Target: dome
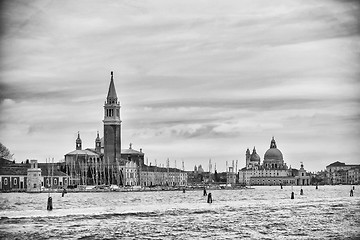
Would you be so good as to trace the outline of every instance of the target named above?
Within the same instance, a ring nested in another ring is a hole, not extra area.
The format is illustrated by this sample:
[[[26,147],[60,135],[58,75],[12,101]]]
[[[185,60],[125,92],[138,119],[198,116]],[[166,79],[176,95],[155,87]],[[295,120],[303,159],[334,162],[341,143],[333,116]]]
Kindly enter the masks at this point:
[[[255,146],[253,150],[253,151],[250,157],[250,161],[254,161],[259,162],[260,161],[260,157],[256,152]]]
[[[250,161],[257,162],[261,161],[260,160],[260,158],[259,154],[255,153],[252,153],[250,159]]]
[[[270,148],[265,153],[264,157],[264,161],[269,160],[279,160],[283,161],[283,156],[280,150],[277,149],[276,143],[273,136],[271,141]]]
[[[264,156],[264,160],[283,160],[283,156],[281,152],[281,151],[276,148],[271,148],[267,150]]]
[[[260,156],[259,155],[255,153],[256,154],[252,154],[250,158],[250,161],[260,161]]]

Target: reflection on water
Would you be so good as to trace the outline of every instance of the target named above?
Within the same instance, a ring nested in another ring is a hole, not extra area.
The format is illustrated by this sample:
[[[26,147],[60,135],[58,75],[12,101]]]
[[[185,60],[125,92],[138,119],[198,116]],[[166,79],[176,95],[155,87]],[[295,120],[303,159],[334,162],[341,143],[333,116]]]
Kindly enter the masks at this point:
[[[79,239],[117,239],[121,238],[136,239],[140,238],[153,239],[230,239],[238,238],[257,239],[360,239],[360,190],[355,189],[354,197],[349,197],[350,186],[320,186],[317,191],[314,186],[305,186],[303,196],[299,195],[300,187],[292,187],[295,194],[295,200],[290,199],[291,187],[260,187],[244,190],[212,190],[213,204],[206,203],[207,198],[202,196],[202,191],[189,191],[137,192],[79,193],[70,193],[61,198],[61,193],[52,193],[54,211],[47,211],[46,206],[48,194],[9,193],[0,195],[0,239],[56,239],[60,238]]]

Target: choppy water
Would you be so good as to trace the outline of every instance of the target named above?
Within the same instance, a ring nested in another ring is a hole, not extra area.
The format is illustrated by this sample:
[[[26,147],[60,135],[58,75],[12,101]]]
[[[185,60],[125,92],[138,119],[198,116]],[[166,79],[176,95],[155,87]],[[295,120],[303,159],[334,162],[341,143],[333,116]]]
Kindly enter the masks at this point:
[[[304,187],[304,196],[299,195],[300,187],[294,187],[295,199],[290,199],[291,187],[260,187],[244,190],[212,190],[213,204],[206,203],[206,197],[202,197],[202,191],[188,191],[184,193],[180,191],[148,192],[71,193],[61,197],[61,193],[52,193],[54,210],[47,212],[46,207],[48,194],[7,193],[0,195],[0,239],[154,239],[360,239],[360,188],[355,190],[354,197],[349,197],[350,186],[320,186],[317,191],[314,186]]]

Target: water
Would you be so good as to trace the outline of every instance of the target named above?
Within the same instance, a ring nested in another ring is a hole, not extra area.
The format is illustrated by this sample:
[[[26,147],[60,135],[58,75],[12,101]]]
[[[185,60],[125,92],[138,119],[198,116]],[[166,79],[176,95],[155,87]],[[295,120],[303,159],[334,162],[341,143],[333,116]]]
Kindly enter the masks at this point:
[[[8,193],[0,195],[0,239],[136,239],[360,239],[360,188],[355,190],[354,197],[349,197],[350,186],[320,186],[317,191],[314,186],[303,187],[304,195],[300,196],[300,187],[294,187],[295,199],[290,199],[291,187],[287,186],[282,189],[274,187],[257,187],[245,190],[212,190],[213,204],[206,203],[206,197],[202,196],[202,191],[189,191],[185,193],[181,191],[135,192],[69,193],[62,197],[60,193],[52,193],[54,211],[47,211],[46,207],[48,194]]]

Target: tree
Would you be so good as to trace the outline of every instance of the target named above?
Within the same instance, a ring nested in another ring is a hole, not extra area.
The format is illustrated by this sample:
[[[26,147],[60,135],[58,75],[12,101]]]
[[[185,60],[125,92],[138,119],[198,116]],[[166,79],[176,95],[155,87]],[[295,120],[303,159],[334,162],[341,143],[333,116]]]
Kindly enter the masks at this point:
[[[0,157],[4,158],[9,160],[12,159],[14,154],[10,154],[12,153],[1,143],[0,144]]]

